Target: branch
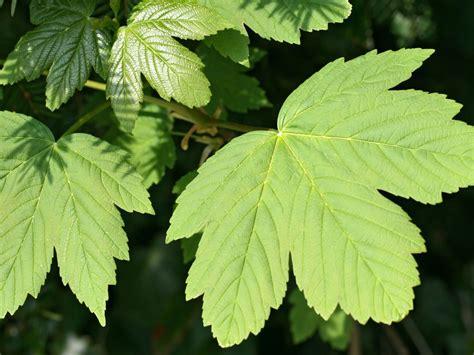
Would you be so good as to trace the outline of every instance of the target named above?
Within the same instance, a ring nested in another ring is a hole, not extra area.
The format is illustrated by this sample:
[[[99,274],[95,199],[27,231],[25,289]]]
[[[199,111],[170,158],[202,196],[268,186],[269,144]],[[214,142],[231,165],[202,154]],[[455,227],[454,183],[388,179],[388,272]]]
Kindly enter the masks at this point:
[[[217,127],[232,130],[238,132],[245,133],[258,130],[269,130],[273,131],[275,130],[267,127],[259,127],[241,124],[233,122],[217,120],[211,117],[197,109],[192,109],[178,103],[170,102],[152,96],[144,95],[144,102],[150,103],[167,109],[178,114],[176,118],[192,123],[202,128],[208,128]],[[84,86],[95,90],[106,91],[106,84],[91,80],[87,80]],[[4,65],[5,60],[0,59],[0,65]],[[42,74],[47,74],[47,72]]]
[[[211,117],[197,109],[192,109],[175,102],[169,102],[162,99],[151,96],[145,95],[143,101],[149,103],[162,107],[176,113],[175,117],[196,125],[201,128],[209,128],[216,127],[223,128],[239,132],[245,133],[258,130],[272,130],[272,129],[241,124],[227,121],[217,120]],[[87,80],[84,86],[92,89],[104,91],[106,90],[106,85],[92,80]]]
[[[110,107],[110,102],[107,101],[94,108],[94,109],[88,112],[77,120],[61,137],[62,137],[66,136],[75,132],[81,127],[97,115],[109,107]]]

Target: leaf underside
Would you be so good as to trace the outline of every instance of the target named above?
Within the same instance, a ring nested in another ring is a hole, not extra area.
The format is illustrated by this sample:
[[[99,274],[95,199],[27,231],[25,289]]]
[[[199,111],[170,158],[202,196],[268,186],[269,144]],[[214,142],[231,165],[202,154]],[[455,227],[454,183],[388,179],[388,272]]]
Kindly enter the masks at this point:
[[[246,134],[232,141],[199,169],[199,174],[179,197],[167,236],[168,242],[203,232],[196,257],[188,275],[186,295],[189,300],[203,295],[203,319],[222,346],[231,346],[260,331],[273,308],[279,308],[286,291],[290,255],[297,284],[311,307],[326,320],[332,315],[337,306],[363,324],[369,319],[387,324],[403,319],[413,307],[413,287],[420,283],[414,254],[424,252],[426,247],[418,229],[401,208],[380,194],[378,190],[426,203],[439,203],[443,195],[474,184],[474,128],[454,119],[461,106],[442,95],[410,90],[388,90],[407,79],[432,54],[430,50],[412,49],[378,54],[374,51],[348,62],[340,59],[327,65],[298,88],[283,105],[278,120],[278,132],[259,131]]]
[[[121,217],[115,205],[129,212],[153,213],[146,189],[142,186],[142,178],[127,162],[127,155],[124,151],[90,135],[76,134],[65,137],[56,142],[46,126],[30,117],[5,111],[0,113],[3,131],[0,146],[0,249],[2,253],[0,261],[0,319],[7,313],[13,313],[25,300],[28,294],[37,296],[49,270],[55,249],[63,284],[68,284],[79,300],[95,313],[101,324],[105,324],[105,305],[108,298],[108,286],[115,283],[115,259],[128,260],[128,247]]]

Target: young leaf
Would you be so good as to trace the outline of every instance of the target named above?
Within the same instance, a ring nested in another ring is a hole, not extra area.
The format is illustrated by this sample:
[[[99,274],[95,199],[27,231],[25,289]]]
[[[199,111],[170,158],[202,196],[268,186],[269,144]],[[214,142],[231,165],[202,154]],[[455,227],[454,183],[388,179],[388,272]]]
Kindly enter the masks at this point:
[[[101,75],[105,77],[104,57],[108,52],[107,48],[111,45],[111,36],[103,29],[98,26],[99,21],[90,17],[95,7],[95,0],[68,1],[64,0],[35,0],[30,3],[31,21],[39,26],[26,34],[20,39],[13,52],[9,55],[3,68],[0,72],[0,84],[12,84],[24,79],[30,81],[36,79],[48,69],[46,93],[46,106],[53,111],[58,108],[72,97],[76,89],[81,90],[90,74],[91,66]]]
[[[402,209],[379,193],[378,188],[397,195],[431,203],[441,202],[441,192],[450,193],[474,183],[474,128],[452,119],[461,106],[442,95],[409,90],[403,91],[389,90],[409,77],[433,51],[413,49],[378,54],[374,52],[347,62],[341,59],[329,64],[309,79],[289,97],[283,106],[278,119],[278,132],[259,131],[246,134],[234,140],[201,167],[198,175],[179,198],[167,236],[168,242],[204,231],[196,257],[188,275],[186,295],[189,300],[204,294],[203,311],[204,325],[210,325],[220,344],[226,347],[240,342],[251,333],[258,334],[271,310],[280,306],[285,293],[290,252],[297,283],[308,302],[324,319],[328,319],[339,304],[343,311],[363,324],[370,318],[378,322],[389,323],[401,320],[412,308],[414,287],[420,283],[413,253],[425,252],[424,241],[406,213]]]
[[[294,344],[301,343],[314,335],[318,331],[322,340],[329,343],[335,350],[346,350],[349,343],[351,335],[351,321],[349,317],[340,310],[336,310],[326,322],[310,308],[308,306],[303,293],[298,290],[294,290],[291,294],[289,299],[292,306],[289,313],[290,328]]]
[[[206,105],[210,98],[209,82],[201,71],[203,64],[196,55],[178,42],[173,37],[198,40],[228,27],[230,25],[212,10],[198,4],[192,0],[151,0],[141,2],[136,6],[127,26],[119,29],[118,36],[112,50],[110,74],[107,85],[107,96],[111,99],[113,108],[124,130],[128,132],[132,132],[143,97],[143,90],[141,76],[143,74],[152,87],[166,100],[174,99],[190,107]]]
[[[214,9],[227,19],[234,24],[234,27],[246,35],[247,34],[244,24],[264,38],[293,43],[299,43],[300,39],[300,30],[310,31],[327,29],[329,23],[337,23],[341,22],[349,16],[351,11],[351,6],[348,0],[292,0],[294,1],[280,0],[269,1],[261,0],[255,1],[241,0],[199,0],[199,2]]]
[[[211,84],[212,99],[209,105],[210,112],[213,112],[217,106],[222,105],[235,112],[244,113],[252,109],[257,109],[270,106],[269,102],[257,79],[246,75],[248,69],[223,57],[213,49],[203,45],[198,48],[197,52],[205,65],[205,73]]]
[[[146,105],[141,111],[138,117],[132,136],[125,133],[119,133],[112,142],[130,153],[132,164],[142,176],[144,179],[144,186],[147,188],[154,184],[158,184],[165,174],[166,168],[172,168],[176,160],[176,148],[171,134],[172,124],[172,120],[166,111],[156,106]]]
[[[127,162],[125,152],[101,140],[86,134],[76,134],[65,137],[56,142],[48,128],[31,117],[3,111],[0,115],[3,128],[0,147],[0,230],[0,317],[13,312],[24,302],[28,294],[36,297],[50,267],[54,248],[56,252],[63,284],[68,284],[79,300],[95,313],[101,324],[105,324],[105,304],[108,297],[107,286],[115,283],[115,265],[114,258],[126,260],[128,256],[127,238],[122,228],[123,224],[120,214],[115,205],[127,211],[136,211],[144,213],[153,213],[147,192],[138,173]]]

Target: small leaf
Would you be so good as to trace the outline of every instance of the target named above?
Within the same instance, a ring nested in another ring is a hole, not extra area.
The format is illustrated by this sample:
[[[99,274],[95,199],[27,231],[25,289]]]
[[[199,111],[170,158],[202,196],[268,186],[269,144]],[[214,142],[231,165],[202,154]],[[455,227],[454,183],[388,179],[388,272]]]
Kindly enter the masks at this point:
[[[295,289],[290,295],[289,300],[291,304],[291,308],[289,314],[290,329],[292,337],[293,343],[296,344],[302,343],[313,336],[324,321],[324,320],[315,313],[315,311],[308,307],[306,300],[303,293]]]
[[[183,260],[185,264],[190,263],[195,257],[201,237],[201,235],[195,235],[195,236],[181,240],[181,248],[183,252]],[[179,179],[175,184],[172,191],[173,194],[180,195],[184,191],[186,187],[197,175],[197,171],[191,171]]]
[[[351,6],[347,0],[296,0],[290,1],[284,0],[262,1],[234,0],[199,0],[199,2],[218,12],[229,21],[234,24],[235,28],[245,35],[247,34],[244,24],[264,38],[293,43],[299,43],[300,39],[300,30],[310,31],[317,30],[324,30],[328,28],[328,24],[341,22],[348,17],[351,11]]]
[[[89,309],[95,313],[101,324],[105,324],[105,304],[108,298],[108,285],[115,284],[115,259],[128,260],[127,238],[122,228],[123,224],[120,214],[114,205],[130,212],[153,213],[147,192],[138,173],[127,162],[125,152],[101,140],[86,134],[75,134],[62,138],[56,142],[47,127],[30,117],[3,111],[0,115],[4,134],[0,146],[0,200],[2,204],[0,211],[0,248],[3,252],[0,259],[0,317],[4,317],[6,313],[13,313],[25,300],[28,294],[37,296],[51,265],[54,247],[56,252],[62,280]]]
[[[352,331],[352,321],[341,309],[337,309],[326,322],[324,320],[320,327],[319,333],[322,340],[330,344],[333,349],[342,351],[347,349],[349,345],[351,339]]]
[[[292,334],[293,342],[296,344],[303,342],[314,335],[318,331],[322,340],[328,343],[336,350],[346,350],[349,344],[351,336],[351,319],[341,310],[336,310],[330,318],[326,321],[315,313],[313,309],[309,308],[303,293],[296,289],[291,294],[289,298],[292,306],[289,313],[290,329]]]
[[[154,184],[158,184],[165,174],[166,168],[173,168],[176,158],[176,148],[171,134],[172,124],[172,119],[166,111],[156,106],[146,105],[141,111],[138,118],[132,136],[125,133],[119,133],[113,141],[113,143],[130,153],[130,161],[144,179],[144,186],[147,188]]]
[[[298,88],[284,103],[278,119],[278,132],[266,131],[251,132],[233,140],[200,168],[199,174],[179,197],[167,236],[168,242],[204,232],[188,277],[186,293],[188,300],[203,295],[203,319],[222,346],[231,346],[260,331],[273,308],[278,308],[285,294],[290,253],[297,284],[311,307],[326,320],[338,307],[362,324],[370,319],[389,324],[404,318],[413,307],[413,287],[420,283],[414,254],[424,252],[426,247],[418,229],[401,208],[380,194],[379,190],[429,203],[440,203],[442,192],[450,193],[474,184],[474,128],[453,119],[461,106],[441,95],[409,90],[388,90],[407,79],[433,52],[429,50],[413,49],[378,54],[374,51],[348,62],[341,59],[327,65]]]
[[[107,86],[107,96],[111,99],[113,108],[124,130],[128,132],[132,132],[143,97],[143,88],[141,78],[141,73],[161,97],[167,100],[173,99],[190,107],[206,105],[210,99],[209,82],[201,71],[203,64],[195,54],[175,40],[173,37],[198,40],[230,26],[213,11],[190,0],[175,0],[169,1],[159,0],[141,2],[135,8],[126,27],[120,28],[117,39],[112,49],[110,74]]]
[[[197,171],[191,171],[185,175],[180,178],[175,184],[172,190],[172,194],[180,195],[185,189],[188,184],[198,175]]]
[[[197,52],[205,65],[205,73],[211,84],[212,99],[208,107],[210,112],[214,112],[217,107],[222,105],[234,112],[245,113],[249,110],[271,106],[257,79],[246,75],[248,69],[241,65],[234,63],[218,54],[216,51],[203,45],[198,48]]]
[[[227,29],[229,30],[220,31],[216,34],[205,39],[204,41],[207,45],[212,47],[220,53],[224,57],[228,58],[237,63],[249,67],[249,48],[250,40],[247,36],[236,30],[232,29]]]
[[[46,90],[46,105],[50,110],[55,110],[70,99],[76,90],[81,90],[89,76],[92,66],[100,75],[105,76],[106,72],[103,61],[110,45],[110,35],[94,25],[94,19],[90,18],[95,6],[95,1],[91,0],[70,1],[64,0],[33,0],[30,5],[31,21],[39,26],[22,37],[17,44],[14,50],[8,57],[3,68],[0,72],[0,85],[12,84],[24,79],[31,81],[37,78],[49,69]]]

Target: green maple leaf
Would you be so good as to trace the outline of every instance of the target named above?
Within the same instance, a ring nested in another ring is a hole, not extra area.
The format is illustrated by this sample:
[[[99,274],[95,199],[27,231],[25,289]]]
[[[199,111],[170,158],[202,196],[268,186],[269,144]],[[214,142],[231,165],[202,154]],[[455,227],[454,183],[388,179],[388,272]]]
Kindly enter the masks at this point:
[[[114,205],[131,212],[153,213],[146,189],[142,186],[142,178],[127,162],[127,155],[124,151],[90,135],[82,134],[73,134],[56,141],[47,127],[30,117],[3,111],[0,115],[2,130],[0,149],[0,251],[0,317],[4,317],[6,313],[13,313],[25,300],[28,294],[37,296],[49,270],[55,249],[63,283],[68,284],[79,300],[95,313],[101,324],[105,324],[105,305],[108,298],[108,285],[115,284],[115,258],[125,260],[129,258],[126,234],[122,228],[123,224],[120,214]]]
[[[154,184],[158,184],[165,174],[167,168],[173,168],[176,158],[176,148],[171,134],[172,124],[172,119],[166,111],[156,106],[145,105],[139,114],[132,136],[125,133],[119,133],[112,142],[130,153],[130,161],[144,179],[144,186],[147,188]]]
[[[111,55],[111,72],[108,79],[107,88],[107,96],[111,99],[113,108],[125,131],[131,132],[138,114],[143,97],[143,86],[141,78],[141,73],[161,97],[167,100],[173,99],[190,107],[206,105],[210,99],[209,83],[202,71],[203,65],[198,56],[182,45],[173,38],[200,40],[230,26],[228,23],[212,10],[198,4],[192,0],[151,0],[141,2],[135,7],[126,27],[120,28]]]
[[[292,307],[291,308],[289,314],[290,328],[294,344],[297,344],[305,341],[311,337],[318,331],[322,339],[330,344],[334,349],[341,350],[346,350],[350,341],[352,328],[350,319],[345,313],[338,309],[332,314],[330,318],[326,321],[309,308],[303,293],[298,290],[294,290],[291,294],[289,298]]]
[[[245,113],[252,109],[257,109],[270,106],[270,104],[263,89],[261,88],[258,80],[246,74],[248,69],[223,57],[216,51],[203,45],[198,48],[197,52],[205,65],[205,73],[211,84],[212,99],[208,106],[210,112],[214,112],[218,105],[222,105],[234,112]]]
[[[336,23],[341,22],[349,16],[351,11],[351,6],[348,0],[276,0],[272,1],[264,0],[251,1],[245,0],[198,0],[203,4],[217,11],[225,18],[235,25],[234,27],[246,35],[247,34],[244,24],[264,38],[293,43],[299,43],[300,39],[300,30],[310,31],[327,29],[329,23]]]
[[[24,79],[30,81],[36,79],[48,69],[46,92],[46,106],[53,111],[58,108],[72,97],[76,89],[82,89],[89,76],[92,66],[104,79],[106,74],[108,55],[111,44],[111,35],[102,25],[101,21],[90,17],[95,7],[95,0],[70,1],[64,0],[35,0],[30,3],[31,22],[39,26],[24,35],[17,44],[14,50],[8,57],[3,68],[0,72],[0,84],[12,84]]]
[[[378,54],[374,51],[346,63],[342,58],[330,63],[300,86],[284,103],[278,119],[278,131],[259,131],[246,134],[232,141],[199,169],[199,174],[179,197],[167,236],[168,242],[204,231],[196,257],[189,273],[186,293],[188,300],[203,295],[203,319],[222,346],[230,346],[261,330],[272,308],[279,308],[286,290],[290,254],[298,287],[303,291],[307,301],[324,319],[328,319],[338,306],[362,324],[369,319],[385,323],[402,320],[413,307],[413,287],[420,283],[413,253],[425,252],[424,240],[403,209],[378,193],[378,189],[426,203],[436,203],[442,201],[442,192],[451,193],[474,183],[474,128],[452,118],[460,109],[460,105],[442,95],[410,90],[389,90],[409,77],[433,51],[413,49]]]

